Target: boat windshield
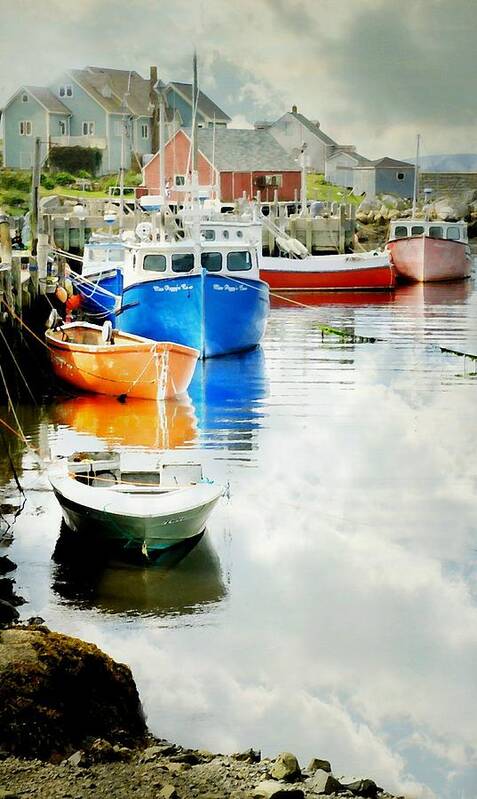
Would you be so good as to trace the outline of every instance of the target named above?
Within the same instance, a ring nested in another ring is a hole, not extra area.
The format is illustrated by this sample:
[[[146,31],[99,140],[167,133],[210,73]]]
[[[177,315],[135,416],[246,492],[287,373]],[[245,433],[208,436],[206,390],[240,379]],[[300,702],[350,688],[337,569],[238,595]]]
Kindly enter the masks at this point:
[[[221,271],[222,267],[222,254],[219,252],[201,252],[201,264],[203,268],[210,272],[217,272]]]
[[[125,252],[124,248],[118,248],[113,248],[108,250],[108,259],[111,261],[119,261],[123,262],[125,259]]]
[[[230,271],[241,271],[250,270],[252,267],[251,251],[245,250],[243,251],[229,252],[227,255],[227,269]]]

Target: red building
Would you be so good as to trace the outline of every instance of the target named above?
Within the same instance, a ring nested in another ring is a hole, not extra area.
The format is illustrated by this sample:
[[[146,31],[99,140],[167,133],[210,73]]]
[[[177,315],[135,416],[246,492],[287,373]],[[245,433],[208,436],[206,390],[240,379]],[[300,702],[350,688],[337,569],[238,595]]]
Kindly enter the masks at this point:
[[[279,201],[292,201],[299,195],[301,176],[299,167],[267,131],[218,128],[198,128],[198,173],[200,186],[209,188],[212,196],[217,196],[223,202],[231,202],[242,197],[244,193],[250,198],[256,197],[259,190],[262,201],[272,201],[276,189]],[[170,200],[180,202],[184,194],[177,190],[185,183],[191,170],[191,144],[190,133],[180,128],[164,147],[165,178]],[[158,152],[143,169],[143,184],[150,194],[159,194],[160,156]]]

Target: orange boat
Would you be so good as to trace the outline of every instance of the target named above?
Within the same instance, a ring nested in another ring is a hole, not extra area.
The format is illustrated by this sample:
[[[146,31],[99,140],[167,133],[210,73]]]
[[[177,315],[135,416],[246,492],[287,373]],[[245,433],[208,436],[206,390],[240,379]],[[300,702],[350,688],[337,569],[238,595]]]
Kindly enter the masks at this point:
[[[62,380],[83,391],[122,397],[162,400],[180,395],[187,391],[200,353],[196,349],[170,342],[158,342],[135,335],[112,330],[110,322],[106,322],[102,327],[84,322],[75,322],[46,331],[46,340],[54,373]]]

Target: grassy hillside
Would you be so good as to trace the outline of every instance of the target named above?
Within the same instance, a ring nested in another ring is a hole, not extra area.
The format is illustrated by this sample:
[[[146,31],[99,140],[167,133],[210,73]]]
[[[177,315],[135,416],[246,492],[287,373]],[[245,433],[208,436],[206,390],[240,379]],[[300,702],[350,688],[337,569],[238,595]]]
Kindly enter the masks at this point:
[[[307,175],[307,199],[328,202],[344,202],[358,204],[363,199],[354,195],[350,191],[345,188],[331,184],[326,182],[322,174],[311,173]]]

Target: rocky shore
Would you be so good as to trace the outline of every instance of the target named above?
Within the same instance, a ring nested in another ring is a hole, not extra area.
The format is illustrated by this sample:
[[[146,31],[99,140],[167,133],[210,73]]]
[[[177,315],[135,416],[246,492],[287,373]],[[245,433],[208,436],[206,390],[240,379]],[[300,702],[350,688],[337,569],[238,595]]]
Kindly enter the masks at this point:
[[[95,797],[166,799],[305,799],[318,796],[393,799],[369,778],[346,783],[334,776],[329,761],[316,757],[303,769],[293,753],[283,752],[272,760],[251,749],[231,755],[216,754],[203,750],[193,750],[153,737],[148,733],[139,697],[130,669],[114,661],[93,645],[49,630],[39,623],[0,629],[0,799],[31,797],[38,799],[87,799]]]

